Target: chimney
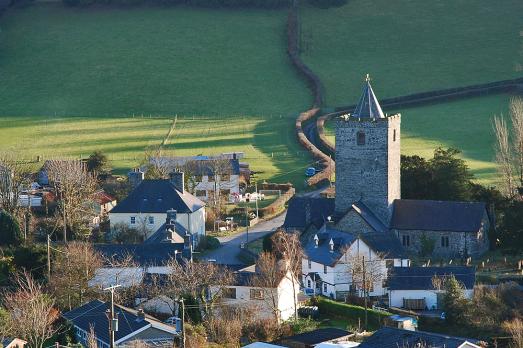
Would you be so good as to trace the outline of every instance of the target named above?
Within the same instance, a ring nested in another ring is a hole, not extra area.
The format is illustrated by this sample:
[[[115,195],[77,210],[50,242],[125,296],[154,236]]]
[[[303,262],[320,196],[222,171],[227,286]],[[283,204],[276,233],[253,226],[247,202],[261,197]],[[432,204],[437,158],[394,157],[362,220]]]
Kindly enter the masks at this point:
[[[166,213],[167,214],[166,221],[166,225],[174,225],[177,218],[177,211],[173,209],[169,209]]]
[[[145,320],[145,314],[143,310],[143,309],[139,308],[141,309],[138,309],[137,316],[138,317],[137,321],[141,321]]]
[[[176,172],[171,172],[169,175],[169,179],[171,183],[179,192],[184,193],[184,173],[182,172],[178,172],[174,171]]]
[[[144,172],[143,172],[138,168],[134,168],[133,170],[128,173],[128,180],[131,187],[131,189],[135,189],[144,179]]]
[[[184,247],[182,255],[186,258],[190,260],[192,262],[193,247],[192,242],[192,236],[189,232],[185,232],[187,233],[184,236]]]

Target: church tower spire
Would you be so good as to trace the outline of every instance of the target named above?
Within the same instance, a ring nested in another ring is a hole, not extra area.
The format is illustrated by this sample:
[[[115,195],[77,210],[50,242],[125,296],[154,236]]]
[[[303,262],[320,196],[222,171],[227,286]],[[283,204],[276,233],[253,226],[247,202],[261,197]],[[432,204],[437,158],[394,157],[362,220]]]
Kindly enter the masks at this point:
[[[368,74],[363,85],[363,93],[353,114],[340,117],[336,124],[336,186],[335,208],[337,212],[343,213],[349,210],[354,202],[362,202],[387,226],[390,220],[394,200],[400,198],[400,128],[401,118],[400,114],[390,115],[385,115],[382,110],[371,86]]]
[[[379,118],[385,118],[385,116],[370,83],[370,77],[367,73],[365,80],[363,88],[362,94],[352,116],[359,118],[370,118],[374,119]]]

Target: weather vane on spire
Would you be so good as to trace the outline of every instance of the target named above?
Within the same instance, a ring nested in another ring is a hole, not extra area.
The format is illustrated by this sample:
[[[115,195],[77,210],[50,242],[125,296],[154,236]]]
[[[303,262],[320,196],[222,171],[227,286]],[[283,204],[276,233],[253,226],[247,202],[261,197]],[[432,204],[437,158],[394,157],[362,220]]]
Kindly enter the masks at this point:
[[[365,79],[366,82],[368,82],[372,79],[370,79],[370,76],[367,72]]]

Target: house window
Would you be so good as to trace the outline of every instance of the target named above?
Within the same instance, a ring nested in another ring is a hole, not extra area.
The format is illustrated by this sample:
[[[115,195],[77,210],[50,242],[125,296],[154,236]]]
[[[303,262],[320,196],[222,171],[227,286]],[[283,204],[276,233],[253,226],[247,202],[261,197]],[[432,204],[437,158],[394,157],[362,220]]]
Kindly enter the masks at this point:
[[[402,245],[405,247],[409,247],[410,245],[410,236],[408,235],[403,235],[402,238]]]
[[[441,239],[441,247],[443,247],[448,248],[449,246],[449,237],[447,236],[442,236]]]
[[[365,145],[365,133],[363,131],[359,131],[358,133],[357,131],[357,145]]]
[[[197,184],[198,183],[202,182],[202,176],[200,175],[196,175],[194,176],[194,180]]]
[[[328,266],[324,265],[324,274],[327,274],[327,267]]]
[[[208,175],[208,182],[213,182],[215,179],[214,175]]]
[[[311,280],[307,280],[307,288],[310,288],[308,289],[312,288]]]
[[[396,129],[394,129],[393,132],[393,142],[397,141],[396,140]]]
[[[154,225],[154,217],[153,216],[149,216],[148,219],[148,223],[152,225],[153,223]]]
[[[264,299],[263,292],[261,289],[250,289],[250,299],[253,300],[262,300]]]
[[[228,174],[221,174],[220,177],[220,181],[224,182],[226,181],[230,181],[230,175]]]
[[[135,216],[131,216],[130,219],[130,224],[132,225],[136,224],[136,218]]]
[[[236,299],[236,288],[226,288],[224,289],[223,290],[223,298]]]
[[[308,260],[308,268],[311,269],[312,263],[311,265],[311,260]]]
[[[323,289],[324,293],[327,293],[328,289],[328,286],[325,282],[323,285]]]
[[[206,191],[204,190],[196,190],[195,193],[196,196],[199,197],[205,197],[206,195]]]

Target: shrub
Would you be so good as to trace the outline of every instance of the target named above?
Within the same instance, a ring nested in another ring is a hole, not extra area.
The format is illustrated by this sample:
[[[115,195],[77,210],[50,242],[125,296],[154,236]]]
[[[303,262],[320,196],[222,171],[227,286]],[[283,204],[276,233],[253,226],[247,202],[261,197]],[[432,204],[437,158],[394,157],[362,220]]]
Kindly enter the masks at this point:
[[[127,224],[123,223],[117,223],[113,228],[112,233],[111,231],[112,236],[111,236],[114,241],[118,243],[129,244],[135,244],[143,242],[143,235],[137,230],[133,228],[130,228]]]
[[[23,236],[20,230],[20,227],[17,221],[8,213],[4,211],[0,211],[0,245],[7,246],[17,246],[21,244],[23,240]]]
[[[220,247],[221,245],[220,241],[215,237],[209,236],[205,236],[200,240],[199,247],[202,250],[214,250]]]

